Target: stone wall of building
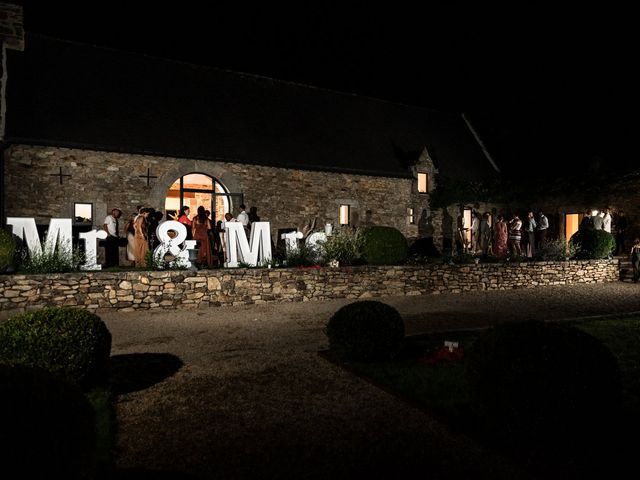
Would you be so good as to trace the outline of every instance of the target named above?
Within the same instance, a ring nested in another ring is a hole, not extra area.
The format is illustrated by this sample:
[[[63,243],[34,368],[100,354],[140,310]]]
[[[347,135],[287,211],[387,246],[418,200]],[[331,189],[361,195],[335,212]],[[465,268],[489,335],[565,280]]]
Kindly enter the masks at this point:
[[[594,192],[590,190],[582,191],[572,191],[541,199],[540,204],[549,218],[551,225],[551,230],[554,235],[566,236],[565,222],[567,214],[582,214],[586,211],[609,209],[612,216],[612,233],[617,237],[618,223],[622,211],[626,217],[627,225],[624,246],[621,250],[627,256],[635,238],[640,237],[640,172],[629,172],[616,181],[609,181],[600,192]]]
[[[124,217],[135,211],[137,204],[164,210],[165,198],[170,187],[181,176],[196,172],[216,177],[231,193],[241,193],[247,207],[256,206],[261,220],[270,222],[274,235],[278,229],[301,227],[315,217],[320,230],[325,223],[339,224],[339,207],[344,204],[350,205],[352,226],[383,225],[397,227],[407,238],[417,238],[420,213],[428,210],[428,195],[418,194],[415,178],[397,178],[269,167],[225,162],[187,159],[37,146],[13,145],[5,153],[5,180],[6,216],[35,217],[38,224],[47,224],[52,217],[72,218],[75,202],[93,203],[94,224],[100,227],[104,218],[113,207],[121,208]],[[416,224],[410,224],[408,208],[413,208]],[[147,186],[147,168],[152,176]],[[60,167],[65,176],[60,184]]]
[[[308,301],[341,298],[359,299],[384,296],[436,294],[447,292],[461,293],[482,290],[529,288],[544,285],[558,285],[618,281],[618,260],[581,261],[492,264],[359,267],[332,269],[232,269],[202,270],[197,272],[181,271],[131,272],[113,273],[93,272],[47,275],[0,275],[0,310],[26,310],[48,306],[70,306],[91,309],[117,309],[125,311],[156,308],[193,308],[229,305],[256,304],[271,302]]]

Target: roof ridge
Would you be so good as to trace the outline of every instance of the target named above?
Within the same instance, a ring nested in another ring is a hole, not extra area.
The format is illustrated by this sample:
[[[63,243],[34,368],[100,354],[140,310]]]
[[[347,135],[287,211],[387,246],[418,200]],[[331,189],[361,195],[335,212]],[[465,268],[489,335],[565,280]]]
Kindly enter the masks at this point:
[[[449,116],[453,118],[459,116],[462,112],[449,112],[419,105],[413,105],[355,93],[336,90],[326,87],[315,86],[289,80],[285,80],[254,73],[238,71],[210,65],[205,65],[197,63],[128,50],[112,47],[73,40],[65,39],[45,34],[34,32],[26,32],[27,35],[80,46],[87,46],[104,50],[109,51],[163,61],[169,63],[180,64],[202,69],[211,70],[244,77],[255,78],[261,80],[267,80],[272,82],[335,94],[363,99],[412,109],[428,111],[436,114]]]

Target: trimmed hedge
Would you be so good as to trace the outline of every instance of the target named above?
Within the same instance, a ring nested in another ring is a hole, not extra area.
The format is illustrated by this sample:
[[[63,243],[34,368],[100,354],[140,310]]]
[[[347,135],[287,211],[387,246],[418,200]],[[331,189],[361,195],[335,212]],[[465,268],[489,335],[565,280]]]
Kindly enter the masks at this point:
[[[527,449],[532,454],[555,455],[568,458],[582,454],[606,439],[608,428],[615,423],[615,417],[621,406],[622,390],[619,367],[611,352],[598,340],[582,331],[566,325],[530,321],[525,323],[501,324],[481,335],[467,352],[465,372],[478,412],[486,430],[500,443]]]
[[[95,415],[92,407],[77,385],[54,376],[45,370],[31,367],[0,365],[0,455],[3,471],[19,473],[19,478],[42,478],[89,479],[95,477]],[[13,474],[7,473],[9,479]]]
[[[366,263],[373,265],[396,265],[404,263],[407,257],[408,248],[407,241],[403,234],[397,228],[382,226],[375,226],[367,229],[363,232],[362,241],[362,256]]]
[[[576,257],[582,259],[600,259],[607,258],[615,249],[615,240],[613,235],[603,230],[583,229],[577,232],[571,237],[570,241],[577,249]]]
[[[104,383],[107,378],[111,344],[111,335],[103,321],[96,315],[85,310],[62,308],[46,308],[39,311],[17,315],[0,325],[0,363],[12,365],[22,365],[42,368],[54,374],[72,381],[85,388]]]
[[[330,350],[335,353],[343,360],[366,361],[379,360],[392,358],[400,350],[404,337],[404,323],[402,318],[395,308],[378,301],[360,301],[342,307],[332,316],[327,325],[326,331],[329,341]]]

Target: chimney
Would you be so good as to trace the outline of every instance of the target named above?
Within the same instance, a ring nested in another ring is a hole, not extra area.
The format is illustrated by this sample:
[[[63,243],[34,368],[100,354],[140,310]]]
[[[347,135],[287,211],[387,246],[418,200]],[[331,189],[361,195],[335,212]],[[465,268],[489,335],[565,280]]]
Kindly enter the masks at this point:
[[[4,142],[5,130],[6,106],[6,88],[8,75],[6,58],[8,49],[20,51],[24,50],[23,8],[24,7],[9,3],[0,2],[0,106],[0,143]]]
[[[20,51],[24,51],[23,6],[10,3],[0,2],[0,226],[5,226],[4,158],[4,154],[7,147],[4,141],[5,131],[6,107],[6,88],[8,75],[6,58],[8,49]]]
[[[4,48],[22,51],[24,50],[23,7],[15,4],[0,2],[0,39]]]

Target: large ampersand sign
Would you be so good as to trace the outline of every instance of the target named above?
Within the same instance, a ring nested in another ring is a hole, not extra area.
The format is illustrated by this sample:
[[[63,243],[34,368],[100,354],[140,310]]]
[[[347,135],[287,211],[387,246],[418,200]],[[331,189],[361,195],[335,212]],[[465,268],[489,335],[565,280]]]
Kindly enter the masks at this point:
[[[167,221],[158,225],[156,232],[157,237],[162,242],[154,251],[154,258],[157,265],[161,265],[166,264],[171,267],[176,266],[186,268],[190,267],[189,254],[189,250],[195,248],[196,244],[196,240],[186,240],[187,236],[187,232],[186,228],[182,223],[175,221]],[[169,231],[176,231],[176,236],[172,238],[169,234]],[[179,246],[184,243],[183,247]]]

